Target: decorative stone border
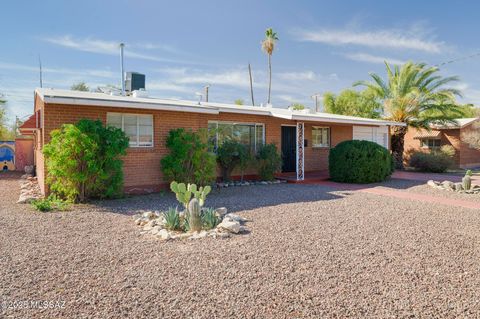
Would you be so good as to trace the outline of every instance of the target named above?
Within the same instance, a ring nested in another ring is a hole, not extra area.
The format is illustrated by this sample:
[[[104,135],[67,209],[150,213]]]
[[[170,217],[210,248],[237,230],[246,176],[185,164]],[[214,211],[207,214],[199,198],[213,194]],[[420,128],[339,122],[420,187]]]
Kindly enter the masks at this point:
[[[22,179],[20,182],[20,194],[19,198],[17,202],[21,204],[30,203],[37,199],[43,198],[40,188],[37,181],[37,178],[27,174],[22,175]]]
[[[189,240],[198,239],[209,237],[216,238],[227,238],[234,234],[245,233],[247,229],[243,224],[248,221],[240,216],[232,213],[228,213],[226,208],[222,207],[216,209],[217,216],[221,219],[221,223],[218,224],[216,228],[209,230],[203,230],[199,232],[191,232],[171,231],[164,228],[165,220],[161,212],[157,211],[150,211],[135,215],[134,216],[135,224],[142,227],[141,234],[144,235],[151,235],[158,239],[162,240],[189,239]]]
[[[472,185],[471,189],[469,190],[464,190],[463,188],[463,184],[460,182],[455,183],[451,181],[446,180],[442,182],[435,181],[430,179],[427,183],[427,185],[433,188],[438,189],[468,194],[480,194],[480,185]]]
[[[217,188],[235,187],[240,186],[264,185],[278,184],[282,183],[286,183],[288,181],[284,180],[277,179],[273,181],[251,181],[253,180],[241,182],[239,181],[226,182],[222,182],[216,183]]]

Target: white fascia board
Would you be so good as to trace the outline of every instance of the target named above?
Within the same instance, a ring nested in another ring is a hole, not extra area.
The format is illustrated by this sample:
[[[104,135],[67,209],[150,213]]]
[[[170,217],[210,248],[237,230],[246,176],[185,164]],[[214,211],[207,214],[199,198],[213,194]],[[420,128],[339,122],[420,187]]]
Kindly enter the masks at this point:
[[[101,106],[106,107],[116,107],[123,108],[142,109],[187,112],[196,113],[215,114],[219,114],[218,110],[213,108],[202,106],[195,107],[193,106],[185,106],[168,104],[148,103],[133,101],[124,101],[81,98],[57,97],[43,96],[44,103],[75,105]]]
[[[271,112],[267,110],[264,110],[248,109],[248,106],[244,108],[232,108],[228,107],[214,106],[216,108],[222,113],[230,113],[243,114],[256,115],[260,115],[271,116]]]
[[[386,125],[399,126],[406,126],[405,123],[386,121],[379,121],[364,119],[351,119],[333,118],[321,117],[309,116],[293,115],[292,118],[294,120],[306,121],[325,122],[330,123],[353,124],[361,125],[380,126]]]

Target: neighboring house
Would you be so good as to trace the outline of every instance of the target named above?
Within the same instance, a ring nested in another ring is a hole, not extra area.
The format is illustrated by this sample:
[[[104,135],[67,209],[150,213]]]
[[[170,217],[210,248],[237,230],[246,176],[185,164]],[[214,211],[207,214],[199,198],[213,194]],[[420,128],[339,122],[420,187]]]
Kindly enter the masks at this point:
[[[10,171],[15,170],[15,142],[13,141],[0,141],[0,171]]]
[[[125,96],[116,96],[100,93],[48,89],[36,89],[35,94],[35,154],[36,170],[41,189],[45,191],[45,180],[46,172],[42,148],[49,141],[51,132],[66,123],[74,123],[82,118],[99,119],[104,123],[122,128],[130,138],[130,146],[124,159],[124,174],[125,192],[130,193],[143,193],[157,191],[166,186],[161,170],[160,159],[169,152],[165,145],[167,134],[171,129],[182,128],[190,129],[225,127],[223,131],[249,146],[254,150],[262,143],[276,143],[283,156],[283,172],[293,172],[300,181],[312,171],[328,170],[328,156],[330,148],[345,140],[360,139],[373,141],[389,149],[389,125],[404,125],[394,122],[314,112],[308,110],[296,111],[279,108],[210,103]]]
[[[480,122],[480,118],[466,118],[462,119],[457,119],[457,124],[439,125],[432,125],[430,130],[409,128],[405,138],[405,159],[407,163],[411,154],[418,151],[429,152],[438,149],[444,145],[451,145],[455,150],[455,166],[462,168],[469,168],[480,167],[480,150],[470,147],[463,139],[463,135],[474,130],[480,134],[480,130],[475,127],[474,123]]]

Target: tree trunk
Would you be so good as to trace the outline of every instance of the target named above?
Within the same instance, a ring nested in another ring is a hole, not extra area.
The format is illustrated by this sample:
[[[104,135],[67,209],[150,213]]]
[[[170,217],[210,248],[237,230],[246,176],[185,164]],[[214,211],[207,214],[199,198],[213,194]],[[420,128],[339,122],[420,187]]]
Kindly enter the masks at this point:
[[[404,167],[403,163],[404,143],[405,134],[407,133],[408,127],[398,126],[393,126],[391,129],[391,142],[392,154],[395,161],[395,165],[397,169],[403,169]]]
[[[270,104],[271,98],[271,83],[272,75],[271,60],[271,56],[269,53],[268,57],[269,73],[269,82],[268,97],[267,104]]]

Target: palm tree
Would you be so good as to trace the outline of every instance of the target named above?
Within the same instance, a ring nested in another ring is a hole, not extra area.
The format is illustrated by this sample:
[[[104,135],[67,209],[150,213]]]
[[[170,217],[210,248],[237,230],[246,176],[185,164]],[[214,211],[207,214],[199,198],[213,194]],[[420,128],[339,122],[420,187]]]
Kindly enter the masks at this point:
[[[276,41],[279,40],[276,33],[274,32],[272,28],[268,28],[265,33],[265,38],[262,42],[262,50],[266,53],[268,57],[269,75],[269,83],[268,96],[267,103],[270,104],[271,98],[271,81],[272,77],[271,58],[272,55],[274,50]]]
[[[419,128],[429,129],[429,124],[434,123],[442,124],[455,122],[453,118],[460,117],[461,113],[455,102],[455,96],[461,96],[461,92],[454,88],[444,87],[446,85],[459,80],[456,76],[444,77],[438,75],[439,68],[435,67],[429,67],[423,63],[408,62],[401,66],[392,67],[385,61],[387,76],[385,80],[377,74],[370,73],[373,82],[363,81],[356,82],[353,86],[362,85],[370,89],[383,103],[384,119],[406,123],[407,127],[397,126],[391,126],[391,138],[392,152],[398,168],[403,168],[404,138],[409,126]]]

